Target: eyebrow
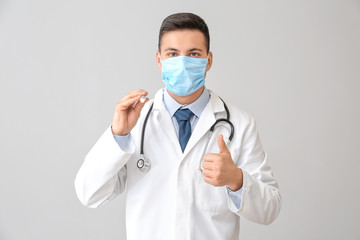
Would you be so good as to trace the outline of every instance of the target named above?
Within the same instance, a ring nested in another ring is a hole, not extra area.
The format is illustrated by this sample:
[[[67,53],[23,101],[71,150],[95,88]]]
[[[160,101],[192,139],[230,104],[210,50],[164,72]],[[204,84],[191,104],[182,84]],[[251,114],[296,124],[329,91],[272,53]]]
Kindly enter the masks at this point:
[[[179,50],[175,48],[168,48],[163,51],[177,51],[178,53]]]
[[[189,52],[198,51],[203,52],[203,50],[198,48],[193,48],[189,50]]]
[[[188,52],[198,51],[203,52],[203,50],[198,48],[191,48],[193,49],[189,49]],[[175,48],[168,48],[163,51],[174,51],[179,52],[179,50]]]

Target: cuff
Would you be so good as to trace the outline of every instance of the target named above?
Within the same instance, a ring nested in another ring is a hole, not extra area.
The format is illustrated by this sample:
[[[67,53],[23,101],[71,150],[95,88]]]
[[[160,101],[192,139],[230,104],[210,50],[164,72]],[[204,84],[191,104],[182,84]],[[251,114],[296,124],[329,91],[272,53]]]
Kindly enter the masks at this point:
[[[232,201],[234,205],[235,205],[237,209],[240,209],[241,204],[241,200],[243,189],[244,188],[240,188],[240,189],[236,191],[232,191],[227,185],[226,188],[227,190],[228,196]]]
[[[132,137],[131,138],[131,133],[128,134],[123,136],[113,134],[113,136],[117,144],[121,150],[127,153],[130,153],[134,151],[134,147],[131,143]]]

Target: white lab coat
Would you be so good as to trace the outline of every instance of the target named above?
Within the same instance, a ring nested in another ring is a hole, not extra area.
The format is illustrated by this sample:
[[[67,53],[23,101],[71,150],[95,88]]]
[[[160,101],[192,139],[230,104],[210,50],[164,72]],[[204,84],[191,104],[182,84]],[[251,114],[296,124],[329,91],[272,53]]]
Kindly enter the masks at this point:
[[[237,166],[243,170],[243,186],[241,206],[239,210],[227,194],[226,187],[215,187],[206,183],[199,169],[200,162],[210,128],[216,119],[227,117],[223,103],[215,93],[210,91],[211,97],[209,102],[202,113],[183,154],[171,118],[163,103],[163,88],[156,93],[155,98],[146,104],[136,125],[131,132],[130,139],[124,151],[119,147],[112,134],[110,126],[103,134],[87,155],[76,177],[75,186],[78,197],[83,204],[89,207],[96,208],[107,202],[126,190],[126,223],[128,240],[142,240],[146,239],[159,240],[202,240],[232,240],[239,239],[240,223],[240,216],[257,223],[269,224],[277,217],[281,206],[281,198],[271,169],[267,162],[267,156],[261,145],[253,118],[245,112],[234,107],[227,103],[235,130],[233,139],[228,146],[232,157]],[[152,101],[154,101],[153,109],[146,126],[144,145],[144,153],[151,162],[151,170],[147,173],[140,172],[136,165],[140,156],[139,152],[142,126],[146,114]],[[205,152],[218,152],[217,137],[220,133],[224,135],[225,141],[229,135],[228,126],[222,123],[223,127],[217,127]]]

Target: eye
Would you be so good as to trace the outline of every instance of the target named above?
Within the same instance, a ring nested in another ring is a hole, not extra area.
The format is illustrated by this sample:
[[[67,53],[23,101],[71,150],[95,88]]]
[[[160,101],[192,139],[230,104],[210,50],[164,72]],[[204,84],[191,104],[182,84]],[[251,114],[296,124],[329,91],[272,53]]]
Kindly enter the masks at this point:
[[[190,57],[201,57],[201,55],[197,52],[192,52],[188,55],[190,55]]]
[[[173,57],[177,56],[177,53],[175,52],[169,52],[167,53],[168,57]]]

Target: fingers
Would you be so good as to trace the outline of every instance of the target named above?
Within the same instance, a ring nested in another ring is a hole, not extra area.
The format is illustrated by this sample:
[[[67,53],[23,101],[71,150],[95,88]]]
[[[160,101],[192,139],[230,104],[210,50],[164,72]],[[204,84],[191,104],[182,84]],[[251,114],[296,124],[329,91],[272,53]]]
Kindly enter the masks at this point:
[[[209,153],[205,154],[203,158],[204,162],[213,162],[219,159],[219,154],[215,153]]]
[[[128,107],[133,106],[142,98],[140,97],[145,96],[149,93],[147,91],[141,90],[135,90],[130,92],[124,97],[124,98],[120,100],[117,104],[120,108],[120,110],[124,110],[130,108]]]
[[[139,97],[148,95],[148,92],[144,90],[139,89],[139,90],[130,91],[130,92],[123,97],[120,101],[120,102],[124,101],[124,102],[130,99],[134,99]]]
[[[205,178],[212,178],[213,173],[211,173],[213,172],[207,169],[205,169],[202,171],[202,175],[203,174]]]
[[[147,101],[148,103],[149,99],[147,97],[144,102],[141,102],[141,100],[137,102],[134,108],[135,111],[139,116],[142,109],[146,103]]]
[[[214,169],[214,165],[210,162],[204,162],[206,161],[202,162],[202,168],[208,170],[213,170]]]
[[[128,98],[131,98],[136,97],[140,95],[140,96],[144,96],[148,95],[148,92],[144,90],[140,89],[136,90],[134,90],[129,92],[122,100],[124,100]]]
[[[139,101],[141,97],[146,96],[149,92],[139,89],[130,92],[121,99],[116,105],[114,111],[112,125],[112,130],[113,134],[118,135],[125,135],[129,133],[135,125],[140,115],[140,112],[146,101],[142,103]]]
[[[135,97],[134,97],[126,99],[127,100],[122,100],[118,103],[120,107],[125,108],[129,108],[129,107],[134,105],[134,104],[140,100],[141,96],[140,95]],[[122,110],[124,110],[123,108]]]
[[[204,181],[209,184],[216,187],[222,186],[224,185],[220,184],[218,181],[217,182],[215,178],[208,177],[204,177]]]
[[[204,177],[204,181],[207,183],[212,185],[213,182],[211,178],[207,177]]]

